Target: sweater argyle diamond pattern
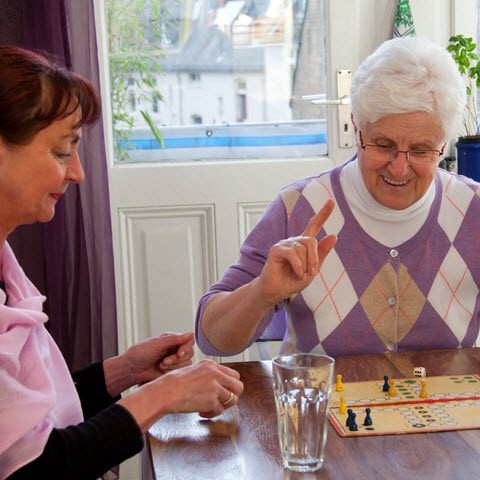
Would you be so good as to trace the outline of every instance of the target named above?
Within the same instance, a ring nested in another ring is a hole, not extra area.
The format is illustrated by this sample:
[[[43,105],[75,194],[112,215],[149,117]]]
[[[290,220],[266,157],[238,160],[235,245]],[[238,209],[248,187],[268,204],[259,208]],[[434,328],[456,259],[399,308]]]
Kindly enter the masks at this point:
[[[340,182],[341,166],[294,183],[283,189],[267,208],[262,217],[243,243],[238,261],[228,269],[220,280],[201,298],[197,315],[197,341],[203,353],[222,356],[208,341],[199,327],[199,320],[210,297],[218,292],[235,290],[259,275],[271,247],[280,240],[302,234],[309,220],[323,205],[328,198],[334,198],[335,208],[318,236],[337,234],[337,243],[326,259],[320,272],[306,289],[276,306],[287,310],[287,329],[282,348],[283,352],[319,352],[331,355],[370,353],[473,346],[479,334],[480,302],[480,185],[470,179],[439,169],[435,177],[435,195],[424,224],[412,238],[392,248],[379,243],[360,226],[346,201]],[[251,344],[261,335],[273,317],[273,309],[261,320]]]
[[[386,349],[397,350],[456,347],[473,343],[478,332],[479,256],[479,228],[474,219],[480,219],[480,205],[477,185],[473,182],[464,183],[459,177],[439,172],[435,180],[437,193],[425,226],[411,239],[393,250],[379,244],[361,229],[350,210],[339,187],[339,167],[329,173],[289,187],[282,195],[288,217],[287,236],[300,234],[309,218],[321,207],[328,196],[333,196],[338,207],[325,225],[323,234],[335,233],[338,237],[338,242],[314,282],[301,293],[291,298],[287,305],[292,323],[291,337],[287,342],[286,351],[324,351],[331,354],[380,352]],[[296,313],[299,309],[307,316],[300,322]],[[294,207],[288,192],[292,189],[296,200]],[[306,329],[310,335],[302,334]]]

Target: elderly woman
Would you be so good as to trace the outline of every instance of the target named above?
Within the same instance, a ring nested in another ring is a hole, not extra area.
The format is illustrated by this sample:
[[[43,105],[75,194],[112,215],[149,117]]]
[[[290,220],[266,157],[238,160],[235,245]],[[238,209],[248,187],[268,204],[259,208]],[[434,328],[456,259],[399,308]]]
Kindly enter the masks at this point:
[[[214,417],[235,404],[243,389],[238,373],[212,361],[204,361],[192,366],[194,333],[161,335],[133,346],[125,353],[94,365],[71,376],[60,352],[44,326],[48,318],[42,311],[43,297],[24,274],[6,240],[9,233],[21,224],[49,221],[53,217],[56,205],[69,185],[84,180],[84,175],[78,154],[83,126],[96,122],[101,111],[97,95],[88,81],[48,60],[45,56],[15,47],[0,46],[0,354],[0,479],[95,479],[112,467],[140,451],[143,445],[142,435],[154,421],[171,412],[199,412],[206,418]],[[137,384],[143,385],[121,399],[120,393]]]
[[[465,107],[465,86],[452,59],[446,49],[420,38],[398,38],[384,43],[360,65],[352,80],[351,105],[358,152],[352,160],[331,170],[289,185],[275,198],[242,246],[240,258],[201,299],[197,315],[196,333],[198,345],[206,354],[229,355],[240,352],[261,336],[277,311],[286,308],[287,326],[282,346],[284,352],[324,352],[330,355],[372,353],[424,349],[466,347],[473,346],[479,334],[480,286],[480,186],[472,180],[437,168],[448,140],[455,135]]]

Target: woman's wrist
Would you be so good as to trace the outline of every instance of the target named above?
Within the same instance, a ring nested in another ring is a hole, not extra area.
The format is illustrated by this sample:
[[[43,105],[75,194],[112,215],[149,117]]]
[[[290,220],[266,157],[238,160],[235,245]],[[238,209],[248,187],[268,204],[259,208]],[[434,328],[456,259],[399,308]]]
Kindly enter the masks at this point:
[[[264,290],[261,280],[258,276],[248,284],[251,289],[251,297],[250,301],[252,305],[256,305],[256,307],[263,315],[277,304],[285,299],[278,296],[279,295],[267,294]]]
[[[140,387],[121,399],[118,403],[130,413],[137,423],[142,433],[145,433],[151,425],[168,413],[168,407],[164,402],[168,397],[162,389],[161,385],[163,378],[162,378],[144,385]]]
[[[129,388],[136,384],[124,355],[124,354],[104,360],[103,365],[106,387],[108,392],[112,397],[116,397]]]

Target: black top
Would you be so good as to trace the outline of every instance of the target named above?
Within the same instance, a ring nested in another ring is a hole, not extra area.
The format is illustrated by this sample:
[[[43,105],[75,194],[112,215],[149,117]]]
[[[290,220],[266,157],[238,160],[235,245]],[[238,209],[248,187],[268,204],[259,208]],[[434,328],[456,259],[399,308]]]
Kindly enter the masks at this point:
[[[47,478],[51,480],[95,480],[110,469],[143,450],[143,438],[142,433],[135,420],[127,410],[115,403],[120,397],[113,398],[107,393],[102,361],[73,374],[73,378],[80,398],[85,419],[82,423],[62,429],[53,429],[41,455],[9,476],[7,480],[27,480]]]
[[[6,292],[6,286],[4,281],[0,279],[0,289],[1,289],[5,292],[6,296],[5,304],[6,304],[8,300],[8,296]]]

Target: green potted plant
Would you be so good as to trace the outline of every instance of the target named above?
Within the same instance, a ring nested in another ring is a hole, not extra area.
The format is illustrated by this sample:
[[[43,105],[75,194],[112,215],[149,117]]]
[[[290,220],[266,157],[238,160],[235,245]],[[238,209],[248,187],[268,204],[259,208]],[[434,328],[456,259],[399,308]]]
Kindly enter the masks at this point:
[[[480,63],[479,58],[476,52],[476,45],[471,37],[466,37],[460,34],[450,37],[447,49],[451,54],[458,67],[459,71],[462,75],[466,82],[467,103],[463,123],[463,127],[456,144],[457,152],[457,163],[458,173],[465,175],[474,179],[480,182],[480,135],[479,130],[480,126],[478,116],[475,91],[480,87]]]

